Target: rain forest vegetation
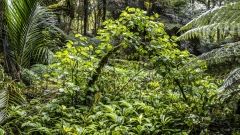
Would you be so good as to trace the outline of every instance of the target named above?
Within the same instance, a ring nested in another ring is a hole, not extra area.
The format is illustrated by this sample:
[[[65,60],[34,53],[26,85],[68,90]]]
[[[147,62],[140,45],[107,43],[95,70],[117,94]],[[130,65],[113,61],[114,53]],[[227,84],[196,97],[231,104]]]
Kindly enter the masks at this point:
[[[0,23],[2,41],[1,45],[0,70],[0,135],[87,135],[91,134],[98,135],[155,135],[159,134],[170,135],[227,134],[235,135],[240,134],[239,123],[240,119],[239,90],[239,57],[238,53],[239,43],[238,19],[240,2],[228,3],[230,1],[212,1],[192,0],[188,2],[184,0],[138,1],[108,1],[68,0],[64,1],[44,0],[40,1],[36,0],[0,0],[4,5],[4,18],[1,18]],[[196,14],[192,8],[197,5],[201,5],[206,12]],[[186,45],[190,45],[201,52],[197,57]],[[111,9],[106,6],[111,4],[115,5],[119,9],[111,13]],[[191,17],[182,20],[181,16],[187,14]],[[184,12],[185,8],[193,10]],[[94,29],[88,34],[90,28]],[[80,9],[81,4],[84,8]]]

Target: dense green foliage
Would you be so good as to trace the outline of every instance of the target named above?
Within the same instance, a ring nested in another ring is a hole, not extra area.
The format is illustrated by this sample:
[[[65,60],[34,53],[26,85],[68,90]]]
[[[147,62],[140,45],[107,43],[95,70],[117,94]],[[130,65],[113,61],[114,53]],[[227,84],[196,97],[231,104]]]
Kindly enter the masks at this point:
[[[238,14],[239,2],[228,4],[229,0],[210,1],[196,0],[160,0],[119,1],[73,0],[44,0],[40,1],[32,0],[5,0],[5,6],[0,5],[0,9],[5,7],[4,16],[1,20],[6,20],[6,24],[0,22],[0,35],[3,39],[0,44],[0,135],[110,135],[155,135],[159,134],[168,135],[177,135],[218,134],[235,135],[240,134],[239,119],[240,110],[239,91],[239,47]],[[192,42],[190,46],[207,48],[211,50],[198,56],[189,53],[187,46],[188,42]],[[185,32],[180,37],[176,37],[178,29],[190,19],[200,13],[198,6],[203,8],[206,12],[200,15],[185,25],[178,31]],[[229,72],[228,78],[221,76]],[[136,8],[131,7],[140,7],[146,11]],[[81,30],[84,35],[78,34]],[[91,31],[90,36],[87,30]],[[192,41],[185,41],[194,38]]]
[[[97,38],[101,41],[98,45],[90,44],[86,37],[76,33],[76,42],[68,41],[66,47],[55,53],[52,64],[46,66],[38,64],[26,71],[31,79],[31,85],[26,89],[17,85],[13,86],[17,88],[19,96],[10,99],[17,99],[22,96],[19,90],[22,89],[26,96],[27,103],[8,105],[8,116],[6,120],[1,119],[1,133],[12,134],[29,134],[33,135],[38,134],[80,135],[89,134],[111,134],[115,135],[126,134],[150,134],[221,134],[238,133],[238,116],[233,114],[236,107],[232,106],[224,106],[223,101],[217,98],[219,94],[218,89],[219,82],[205,73],[207,67],[205,62],[200,60],[194,61],[195,57],[188,52],[179,50],[177,45],[174,41],[176,37],[171,37],[167,35],[163,28],[164,24],[157,21],[158,15],[151,16],[147,16],[145,11],[133,8],[127,8],[120,16],[118,20],[109,20],[105,21],[103,29],[99,30]],[[6,86],[5,92],[12,83],[6,80],[2,80],[4,86]]]

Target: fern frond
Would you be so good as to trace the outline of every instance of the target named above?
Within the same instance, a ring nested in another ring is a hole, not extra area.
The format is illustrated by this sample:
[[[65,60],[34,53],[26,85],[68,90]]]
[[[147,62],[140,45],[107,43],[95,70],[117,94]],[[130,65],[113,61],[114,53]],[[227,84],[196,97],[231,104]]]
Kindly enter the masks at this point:
[[[200,36],[203,37],[209,36],[214,37],[216,37],[217,34],[220,34],[217,36],[227,36],[227,34],[228,32],[229,34],[228,35],[233,36],[234,34],[231,35],[230,33],[232,33],[234,33],[236,29],[239,33],[240,27],[240,23],[232,22],[233,23],[225,22],[221,22],[219,23],[215,23],[207,25],[196,27],[198,28],[194,28],[190,30],[189,30],[183,34],[177,39],[180,40],[184,40],[189,39]]]
[[[201,15],[191,21],[184,26],[178,31],[184,31],[189,30],[181,36],[180,35],[179,40],[187,39],[190,38],[198,36],[203,36],[208,35],[215,36],[217,32],[216,31],[217,29],[223,33],[220,34],[224,34],[223,30],[224,31],[228,31],[226,30],[234,31],[236,28],[239,29],[240,17],[239,19],[240,13],[240,2],[235,2],[237,3],[232,3],[224,6],[218,7],[215,8],[207,11]]]
[[[236,35],[236,34],[240,35],[240,2],[237,2],[229,4],[219,7],[209,10],[191,21],[178,31],[187,31],[178,38],[179,40],[183,40],[192,38],[197,37],[208,37],[210,42],[218,41],[222,37],[231,37]],[[221,64],[226,65],[230,63],[236,65],[236,61],[239,65],[240,49],[240,42],[235,42],[233,43],[227,43],[223,45],[217,45],[221,48],[214,49],[211,51],[203,54],[196,58],[194,61],[201,59],[202,60],[206,60],[208,66],[218,65]],[[240,81],[240,68],[237,68],[229,74],[225,81],[223,85],[219,88],[223,93],[232,90],[232,94],[233,93],[237,92],[236,86]]]
[[[238,68],[234,70],[228,75],[229,76],[225,79],[224,84],[218,89],[224,93],[229,91],[233,91],[233,92],[235,91],[234,87],[238,84],[239,84],[240,80],[240,68]]]
[[[214,49],[211,51],[203,54],[197,57],[197,59],[204,60],[207,62],[207,65],[211,66],[209,65],[220,64],[226,62],[233,62],[233,60],[238,60],[236,59],[240,57],[240,42],[237,42],[233,43],[229,43],[222,45],[223,47],[215,49]]]
[[[239,22],[240,20],[239,21],[240,10],[239,12],[240,6],[240,2],[236,2],[236,3],[227,4],[227,5],[219,7],[217,7],[213,9],[211,9],[202,14],[188,23],[178,31],[183,31],[188,30],[194,27],[198,27],[207,25],[215,23],[226,22]]]

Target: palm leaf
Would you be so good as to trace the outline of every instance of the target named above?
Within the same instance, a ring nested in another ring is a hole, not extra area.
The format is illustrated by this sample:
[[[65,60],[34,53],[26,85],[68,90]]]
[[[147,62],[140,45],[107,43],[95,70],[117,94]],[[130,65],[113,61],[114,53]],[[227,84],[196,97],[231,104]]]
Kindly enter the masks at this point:
[[[48,10],[42,7],[38,4],[39,0],[5,0],[6,6],[5,5],[7,24],[7,28],[9,39],[10,37],[9,42],[5,45],[6,63],[10,69],[10,71],[14,72],[16,72],[12,70],[15,69],[20,73],[21,69],[25,68],[30,66],[30,61],[34,56],[35,58],[42,55],[39,54],[37,55],[32,55],[39,49],[38,45],[43,43],[43,39],[44,37],[42,33],[41,32],[41,27],[44,26],[45,21],[44,18],[48,12]]]

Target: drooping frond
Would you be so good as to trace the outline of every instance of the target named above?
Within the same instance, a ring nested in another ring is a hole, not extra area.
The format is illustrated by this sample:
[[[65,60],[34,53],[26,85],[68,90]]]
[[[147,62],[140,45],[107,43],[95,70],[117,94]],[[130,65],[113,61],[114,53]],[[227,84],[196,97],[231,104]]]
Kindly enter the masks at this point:
[[[223,22],[219,23],[215,23],[203,26],[200,26],[196,28],[191,29],[186,32],[179,37],[180,40],[184,40],[189,39],[200,36],[201,37],[211,36],[212,37],[216,37],[217,33],[219,37],[220,36],[226,36],[228,35],[232,36],[237,33],[233,33],[235,32],[239,32],[238,35],[240,32],[240,23],[232,22]]]
[[[217,44],[218,48],[211,51],[198,56],[195,60],[201,59],[206,61],[210,69],[214,69],[214,66],[218,66],[218,72],[215,72],[219,75],[221,75],[221,66],[226,74],[226,70],[235,68],[236,69],[229,73],[228,77],[225,80],[223,85],[218,89],[225,93],[231,90],[235,95],[239,90],[235,87],[240,81],[240,68],[235,67],[240,63],[239,59],[240,57],[240,44],[239,40],[240,30],[240,2],[237,2],[229,4],[219,7],[209,10],[191,21],[179,30],[180,31],[185,32],[177,39],[182,40],[198,37],[202,37],[202,39],[207,40],[214,44],[213,41],[218,41]],[[228,43],[221,45],[219,41],[223,40],[227,40],[228,37],[232,43]],[[235,37],[233,41],[231,37]]]
[[[217,34],[223,35],[230,32],[234,32],[239,29],[240,17],[239,19],[240,13],[240,2],[235,2],[237,3],[233,3],[223,6],[214,8],[214,9],[209,10],[198,17],[194,19],[188,23],[178,31],[184,31],[189,30],[178,38],[181,40],[186,39],[198,36],[204,36],[209,35],[213,37]],[[218,33],[217,31],[218,29]]]
[[[240,79],[240,68],[238,68],[234,70],[228,75],[229,76],[225,79],[224,84],[218,89],[220,90],[224,93],[228,91],[234,91],[232,92],[236,91],[236,88],[235,88],[238,83],[239,85]]]
[[[240,62],[240,41],[238,42],[223,44],[221,48],[214,49],[211,51],[198,56],[195,60],[201,59],[199,60],[205,60],[208,66],[211,67],[214,65],[224,65],[230,64],[232,66]],[[240,79],[240,68],[236,68],[236,69],[229,73],[227,78],[225,79],[224,84],[218,89],[224,93],[230,91],[235,95],[238,93],[236,88],[235,88],[238,83],[239,85]],[[221,75],[220,71],[220,67],[218,66],[218,70],[217,74],[220,75]],[[225,71],[224,71],[226,74],[227,69],[224,68]]]
[[[214,65],[226,62],[232,62],[236,60],[237,60],[237,57],[239,60],[240,54],[240,42],[237,42],[233,43],[229,43],[222,45],[223,47],[215,49],[214,49],[211,51],[203,54],[197,57],[197,59],[205,60],[209,66],[212,65]]]

